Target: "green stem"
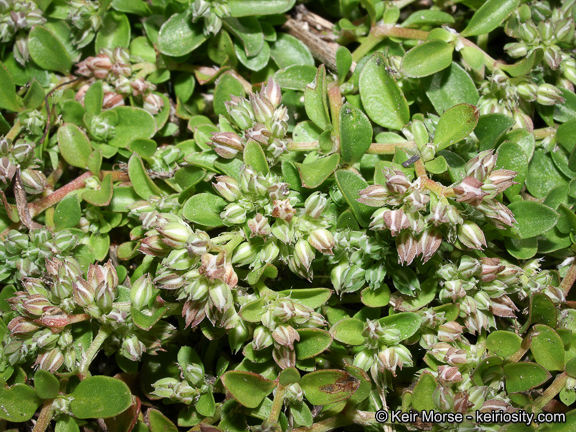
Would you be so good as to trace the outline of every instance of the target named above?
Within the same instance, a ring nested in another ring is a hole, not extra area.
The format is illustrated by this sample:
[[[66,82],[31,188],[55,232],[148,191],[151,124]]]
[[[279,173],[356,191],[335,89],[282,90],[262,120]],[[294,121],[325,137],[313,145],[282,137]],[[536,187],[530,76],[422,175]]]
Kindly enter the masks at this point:
[[[534,403],[534,408],[540,410],[544,407],[565,387],[568,377],[567,373],[563,372],[562,374],[557,375],[555,379],[552,384],[548,387],[540,397],[538,397]]]
[[[40,413],[32,432],[44,432],[48,427],[54,415],[54,411],[52,405],[53,400],[45,401],[44,405]]]
[[[318,150],[319,148],[319,142],[297,142],[289,141],[287,147],[289,151],[299,151],[304,152]]]
[[[20,132],[22,128],[22,125],[19,120],[18,119],[10,130],[6,135],[5,138],[10,140],[13,141],[17,137]]]
[[[106,326],[101,326],[96,336],[88,349],[85,353],[80,366],[79,371],[79,375],[81,380],[88,378],[90,375],[89,368],[92,362],[96,356],[101,347],[104,342],[112,332],[112,330]]]
[[[278,428],[274,427],[278,424],[278,420],[280,415],[284,400],[284,396],[286,392],[285,387],[278,383],[274,397],[273,403],[268,420],[270,426],[277,430]]]
[[[511,363],[515,363],[519,361],[526,353],[530,347],[531,343],[532,333],[531,331],[528,335],[526,335],[522,342],[520,349],[509,358],[509,362]]]
[[[553,136],[556,132],[556,128],[550,127],[546,127],[548,128],[535,129],[533,132],[534,136],[536,140],[541,140],[549,136]]]

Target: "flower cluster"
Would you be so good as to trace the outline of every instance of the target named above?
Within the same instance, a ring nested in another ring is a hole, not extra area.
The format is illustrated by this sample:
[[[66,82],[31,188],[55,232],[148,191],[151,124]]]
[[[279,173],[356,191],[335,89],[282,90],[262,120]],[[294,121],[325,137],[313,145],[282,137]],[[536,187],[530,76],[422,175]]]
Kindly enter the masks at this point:
[[[191,5],[188,11],[189,18],[194,23],[199,22],[203,22],[203,32],[206,36],[218,34],[222,27],[222,20],[230,16],[230,10],[226,0],[194,0]]]
[[[25,65],[29,59],[28,44],[28,31],[35,25],[43,24],[46,20],[38,6],[33,0],[2,0],[0,3],[0,41],[4,44],[13,43],[13,49],[14,57],[20,64]]]
[[[34,195],[42,193],[47,185],[47,181],[43,172],[37,169],[39,161],[36,156],[35,147],[35,143],[20,139],[13,142],[6,138],[0,138],[0,189],[5,190],[12,180],[17,172],[19,171],[23,185],[27,193]]]

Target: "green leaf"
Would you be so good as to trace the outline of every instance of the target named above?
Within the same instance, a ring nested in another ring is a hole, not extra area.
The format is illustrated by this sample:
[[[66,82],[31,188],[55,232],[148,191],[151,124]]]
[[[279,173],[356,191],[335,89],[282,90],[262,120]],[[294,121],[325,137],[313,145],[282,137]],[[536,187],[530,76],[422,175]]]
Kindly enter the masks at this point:
[[[369,148],[372,142],[373,131],[369,120],[360,109],[354,107],[348,103],[345,103],[340,110],[340,142],[342,159],[345,163],[352,164],[359,160]]]
[[[558,186],[565,185],[568,183],[557,170],[553,162],[546,152],[542,149],[538,149],[534,153],[529,165],[526,180],[526,186],[531,195],[537,198],[544,198],[548,193],[551,190]]]
[[[340,157],[337,153],[330,156],[321,158],[320,158],[312,162],[303,164],[297,163],[295,164],[300,174],[302,185],[307,188],[315,188],[323,184],[326,179],[332,175],[339,165]]]
[[[472,133],[478,124],[479,118],[479,111],[475,106],[467,104],[461,104],[453,107],[446,111],[441,117],[436,128],[434,139],[433,143],[437,145],[438,151],[442,150],[464,139]]]
[[[323,130],[326,130],[331,124],[330,116],[328,112],[326,72],[324,65],[321,65],[318,69],[315,79],[311,84],[307,85],[304,91],[304,104],[307,115],[317,126]]]
[[[131,308],[131,312],[133,321],[136,326],[142,330],[148,331],[163,317],[166,312],[168,308],[165,306],[156,310],[150,315],[144,313],[135,308]]]
[[[564,345],[560,337],[553,328],[542,324],[538,324],[533,326],[533,331],[531,340],[530,349],[536,362],[545,368],[549,371],[564,371],[564,359],[565,355],[564,350]]]
[[[260,144],[255,141],[251,140],[246,144],[243,154],[244,158],[244,163],[250,166],[260,173],[266,175],[270,173],[269,167],[263,150]]]
[[[518,363],[512,363],[504,365],[503,369],[504,373],[506,390],[509,393],[523,392],[539,386],[548,380],[551,376],[549,372],[541,366],[535,363],[527,362],[520,362]]]
[[[247,304],[242,307],[239,313],[243,320],[250,322],[256,323],[260,322],[262,316],[266,311],[266,303],[267,301],[265,297],[261,297]]]
[[[157,126],[153,116],[143,109],[135,107],[125,106],[121,106],[106,112],[115,112],[118,118],[118,122],[115,127],[115,136],[107,143],[112,146],[122,148],[127,148],[131,142],[137,139],[149,139],[153,137],[156,132]]]
[[[77,126],[69,123],[68,123],[61,126],[58,130],[57,135],[60,152],[65,161],[69,164],[76,167],[83,168],[87,166],[89,156],[92,152],[92,147],[90,141],[84,132]]]
[[[360,176],[350,171],[344,170],[338,170],[335,174],[336,181],[340,190],[355,216],[358,222],[361,226],[366,227],[370,224],[370,217],[374,212],[374,208],[361,203],[357,201],[360,191],[368,187],[368,183]]]
[[[364,305],[374,308],[383,307],[389,304],[391,294],[390,289],[387,284],[381,284],[379,288],[373,289],[369,287],[364,289],[361,293],[361,300]]]
[[[412,13],[407,19],[402,22],[402,27],[412,27],[417,28],[423,25],[433,25],[438,26],[444,24],[452,24],[455,22],[453,16],[447,13],[437,10],[429,10],[423,9]]]
[[[69,53],[59,39],[52,33],[43,26],[34,26],[30,32],[28,38],[28,49],[31,57],[37,65],[44,69],[59,72],[66,75],[70,70],[72,66],[72,60]]]
[[[296,0],[229,0],[228,4],[231,16],[236,17],[255,15],[267,15],[284,13],[293,7]]]
[[[177,57],[185,55],[191,52],[200,46],[206,39],[202,27],[202,21],[193,24],[188,17],[187,11],[172,15],[162,26],[158,38],[158,48],[161,53],[168,56]]]
[[[280,68],[285,68],[294,65],[306,65],[315,66],[314,58],[305,44],[295,37],[285,33],[279,33],[276,41],[271,44],[271,57],[278,66]]]
[[[517,9],[520,3],[520,0],[488,0],[475,12],[468,25],[460,34],[465,37],[474,36],[488,33],[497,28],[513,11]]]
[[[300,288],[298,289],[293,289],[281,291],[279,293],[292,299],[312,309],[316,309],[324,305],[328,300],[331,296],[332,292],[329,288]]]
[[[272,390],[276,387],[275,383],[255,373],[239,371],[227,371],[221,378],[223,385],[240,404],[248,408],[256,408]]]
[[[79,384],[71,394],[72,400],[70,407],[71,411],[75,417],[80,419],[95,418],[106,418],[113,417],[121,413],[129,407],[132,403],[132,398],[130,390],[124,382],[118,379],[106,376],[93,376],[87,378]]]
[[[474,132],[480,143],[480,151],[487,150],[495,147],[495,146],[502,136],[514,125],[515,121],[510,117],[500,114],[487,114],[479,117],[478,124]]]
[[[79,428],[78,424],[74,418],[70,416],[61,416],[57,421],[55,427],[55,432],[80,432],[80,428]]]
[[[4,64],[0,62],[0,108],[16,112],[21,110],[22,104],[19,98],[16,93],[16,87],[12,76]]]
[[[336,52],[336,63],[337,69],[338,83],[341,84],[345,81],[352,65],[353,60],[350,51],[345,46],[340,46]]]
[[[269,62],[271,53],[270,52],[270,46],[265,40],[260,51],[255,56],[249,57],[247,56],[243,47],[237,38],[234,45],[236,56],[237,58],[244,66],[253,71],[260,71],[266,67]]]
[[[574,357],[566,363],[566,365],[565,369],[568,375],[574,378],[575,376],[576,378],[576,357]]]
[[[441,174],[448,170],[448,165],[444,157],[440,155],[434,159],[431,160],[425,163],[425,167],[427,171],[433,174]]]
[[[507,141],[498,146],[497,157],[497,168],[515,171],[517,175],[514,179],[518,184],[510,187],[504,191],[504,193],[508,199],[518,196],[523,187],[526,177],[528,169],[528,160],[525,153],[519,145],[513,142]]]
[[[278,376],[278,380],[281,386],[286,386],[292,384],[298,383],[300,380],[300,374],[296,368],[290,367],[282,370]]]
[[[296,360],[303,360],[316,357],[330,347],[333,340],[331,335],[326,330],[313,328],[305,328],[296,330],[300,337],[299,341],[295,343]]]
[[[533,257],[536,253],[538,249],[538,239],[534,237],[529,239],[517,239],[506,237],[505,239],[506,249],[511,255],[518,259],[529,259]]]
[[[87,191],[82,194],[82,199],[93,205],[98,206],[108,206],[112,199],[113,195],[112,178],[111,174],[106,174],[101,183],[99,190],[91,190]]]
[[[300,381],[300,385],[305,394],[307,400],[313,405],[326,405],[350,398],[360,386],[360,380],[346,372],[338,370],[321,370],[306,374]]]
[[[32,110],[37,109],[45,102],[45,93],[44,89],[37,79],[33,78],[32,82],[30,83],[29,88],[23,100],[24,106],[28,109]]]
[[[212,391],[208,391],[208,392],[201,395],[197,402],[195,407],[199,414],[203,416],[210,417],[214,416],[216,407],[214,397]]]
[[[438,386],[436,379],[428,372],[424,372],[420,377],[413,390],[412,394],[411,403],[414,410],[420,411],[427,410],[427,411],[434,410],[438,410],[434,403],[432,395]]]
[[[112,7],[116,10],[120,12],[130,13],[135,14],[139,16],[146,16],[150,15],[150,10],[148,6],[145,1],[141,0],[112,0]]]
[[[93,83],[86,92],[84,99],[84,106],[87,112],[92,114],[97,115],[102,111],[103,97],[103,88],[102,81],[98,80]]]
[[[129,21],[125,14],[114,11],[110,11],[105,14],[100,28],[96,36],[95,43],[95,49],[97,53],[103,48],[112,49],[120,47],[128,48],[130,44],[131,29]]]
[[[148,409],[146,413],[148,419],[148,423],[150,428],[150,432],[178,432],[177,426],[167,417],[157,409]]]
[[[317,70],[314,66],[306,65],[293,65],[286,68],[278,70],[274,75],[274,80],[280,85],[282,89],[297,90],[304,91],[307,85],[313,82],[316,77]]]
[[[479,99],[479,94],[472,79],[464,69],[454,61],[449,67],[429,77],[425,77],[422,81],[426,94],[437,112],[441,114],[455,105],[464,103],[476,105]]]
[[[237,37],[242,43],[247,57],[253,57],[259,54],[264,46],[264,36],[259,22],[254,16],[245,16],[247,17],[233,18],[227,18],[223,19],[223,23],[227,31]]]
[[[528,319],[524,325],[520,330],[522,334],[528,329],[531,324],[539,323],[547,325],[551,327],[555,327],[557,323],[557,314],[555,305],[547,295],[543,293],[536,293],[531,296],[530,303],[529,315]]]
[[[365,342],[365,338],[362,334],[364,330],[364,324],[361,320],[353,318],[348,318],[338,321],[330,330],[330,334],[337,340],[348,345],[363,345]]]
[[[149,158],[153,156],[157,149],[157,144],[154,140],[139,138],[141,139],[136,139],[131,142],[128,147],[132,151],[137,153],[143,158]],[[177,174],[180,170],[176,171],[176,175]]]
[[[359,83],[360,94],[363,106],[370,119],[379,125],[385,127],[398,130],[402,129],[410,120],[410,111],[405,97],[390,72],[387,71],[384,58],[381,53],[375,53],[360,72]]]
[[[54,399],[59,393],[60,382],[54,375],[49,372],[45,370],[39,369],[34,375],[34,387],[38,396],[42,399]]]
[[[379,319],[380,324],[400,330],[400,340],[408,339],[418,331],[422,323],[422,319],[419,314],[410,312],[403,312]]]
[[[0,418],[12,422],[26,422],[32,418],[41,402],[33,388],[27,385],[20,383],[14,385],[10,387],[4,382],[0,380],[0,399],[2,407],[0,410]]]
[[[541,234],[553,228],[560,217],[554,210],[543,204],[532,201],[525,201],[521,200],[510,204],[508,207],[514,214],[517,224],[514,228],[521,239],[531,238]]]
[[[448,68],[452,62],[452,54],[454,50],[454,45],[440,40],[432,40],[416,46],[406,53],[403,58],[401,67],[404,74],[409,77],[418,78],[428,76]]]
[[[559,126],[556,132],[556,139],[559,144],[565,149],[571,153],[576,146],[576,119],[573,119]]]
[[[241,97],[245,97],[245,91],[240,81],[230,73],[224,73],[218,80],[214,93],[214,112],[219,115],[227,115],[227,110],[224,102],[230,101],[232,95]]]
[[[515,353],[519,350],[522,343],[522,338],[513,332],[498,330],[490,333],[487,338],[486,347],[490,352],[501,357],[508,357]]]
[[[190,221],[208,227],[218,227],[223,225],[220,215],[228,203],[228,202],[218,196],[208,193],[200,193],[192,196],[185,204],[183,208],[183,216]]]
[[[65,198],[57,204],[54,214],[53,219],[56,231],[60,231],[66,229],[74,227],[79,224],[82,214],[80,204],[76,195],[72,195]]]
[[[144,199],[147,199],[154,195],[157,196],[163,196],[162,192],[150,178],[147,173],[141,158],[136,152],[130,158],[128,165],[128,175],[132,183],[137,194]]]

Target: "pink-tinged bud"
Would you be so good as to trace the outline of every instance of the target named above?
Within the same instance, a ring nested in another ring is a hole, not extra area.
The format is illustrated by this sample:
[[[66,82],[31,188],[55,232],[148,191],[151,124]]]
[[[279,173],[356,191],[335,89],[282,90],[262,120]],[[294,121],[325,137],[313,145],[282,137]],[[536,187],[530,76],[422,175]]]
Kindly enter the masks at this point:
[[[566,299],[564,291],[561,288],[549,285],[548,285],[544,291],[545,294],[555,303],[563,303]]]
[[[43,314],[43,309],[52,305],[50,303],[43,295],[32,295],[25,300],[22,305],[27,312],[32,315],[39,316]]]
[[[272,216],[278,218],[285,220],[286,222],[290,222],[295,214],[295,211],[292,206],[289,199],[283,200],[274,200],[273,205],[273,209]]]
[[[253,219],[248,220],[247,224],[251,232],[251,237],[260,236],[265,237],[271,234],[271,230],[270,226],[268,222],[268,218],[264,217],[262,214],[258,213]]]
[[[401,171],[395,171],[389,170],[386,174],[387,179],[386,186],[391,194],[404,195],[412,185],[409,181],[405,174]]]
[[[89,63],[93,70],[100,69],[104,69],[109,70],[111,69],[113,64],[110,58],[107,54],[103,53],[99,54],[95,57],[89,57],[90,61],[90,63]]]
[[[110,312],[112,310],[113,302],[114,298],[111,290],[103,283],[96,288],[95,293],[95,301],[100,310],[105,314]]]
[[[252,346],[253,344],[253,349],[257,351],[265,348],[273,344],[274,338],[273,340],[272,334],[270,330],[263,326],[259,326],[254,330],[253,339]]]
[[[417,247],[417,255],[420,255],[422,258],[422,262],[425,263],[433,256],[440,246],[442,242],[442,235],[439,230],[434,228],[430,228],[422,232],[418,240]]]
[[[163,242],[160,235],[153,235],[141,240],[141,245],[139,249],[142,252],[147,255],[158,256],[164,256],[170,251],[170,247]]]
[[[386,226],[390,229],[392,236],[396,236],[401,230],[406,229],[410,227],[410,222],[407,216],[401,208],[397,210],[384,211],[383,215],[383,219]]]
[[[378,353],[378,362],[379,370],[382,371],[387,370],[391,371],[392,375],[396,377],[396,369],[398,365],[401,360],[394,347],[389,347],[391,348],[386,348]]]
[[[39,355],[35,363],[38,367],[40,369],[49,371],[53,373],[57,371],[61,367],[64,362],[64,356],[60,350],[56,348],[46,353]]]
[[[490,312],[492,312],[495,316],[512,318],[516,318],[515,312],[519,311],[519,310],[511,299],[506,295],[491,300]]]
[[[105,109],[109,109],[121,106],[124,106],[124,100],[123,96],[117,93],[113,92],[107,92],[104,94],[103,101],[103,108]]]
[[[462,317],[462,314],[469,315],[476,314],[477,312],[477,305],[475,301],[472,297],[468,296],[464,297],[460,303],[460,307],[461,315]]]
[[[166,224],[161,227],[157,228],[158,232],[165,237],[161,240],[169,246],[175,249],[180,249],[185,247],[187,241],[192,233],[192,230],[188,226],[183,223],[175,222],[170,223]]]
[[[192,233],[188,240],[187,245],[187,250],[191,257],[196,256],[200,256],[207,252],[207,248],[210,241],[209,235],[205,231],[197,230]]]
[[[149,93],[144,97],[143,102],[143,108],[151,114],[156,115],[161,111],[164,106],[164,101],[161,96],[155,93]]]
[[[134,335],[130,337],[123,340],[122,345],[120,351],[123,356],[133,361],[140,361],[143,353],[146,352],[146,346],[139,340],[137,336]]]
[[[222,176],[216,176],[217,182],[213,184],[213,186],[219,194],[229,202],[233,202],[237,200],[241,195],[240,187],[238,181],[233,178],[229,176],[220,175]]]
[[[275,346],[273,350],[273,358],[278,365],[281,369],[285,369],[289,367],[295,367],[296,363],[296,356],[294,350],[284,346]]]
[[[374,207],[380,207],[384,206],[387,202],[388,198],[388,190],[385,186],[379,185],[373,185],[364,189],[359,192],[360,198],[357,199],[357,201],[369,206]]]
[[[315,255],[314,249],[313,249],[308,241],[301,239],[296,244],[294,248],[295,258],[297,258],[298,262],[303,266],[305,270],[309,270]]]
[[[447,387],[439,386],[434,390],[432,395],[432,399],[434,403],[439,410],[444,412],[453,410],[454,400],[453,393],[451,389]]]
[[[271,101],[270,101],[265,97],[261,97],[257,94],[252,94],[250,97],[251,106],[254,113],[255,119],[259,122],[265,124],[269,123],[272,119],[274,114],[274,107]]]
[[[438,333],[438,337],[440,341],[447,342],[452,342],[461,338],[463,332],[463,328],[460,324],[455,321],[450,321],[439,326]]]
[[[429,196],[424,194],[417,190],[415,190],[406,197],[405,197],[404,201],[406,208],[409,212],[415,212],[420,210],[424,208],[428,204],[430,200]]]
[[[453,366],[460,364],[464,364],[468,362],[465,349],[457,349],[453,347],[450,347],[447,352],[444,358],[444,361]]]
[[[438,367],[438,378],[442,383],[450,384],[462,381],[462,376],[460,372],[457,367],[451,366],[442,365]]]
[[[276,305],[273,311],[273,315],[277,318],[282,322],[287,322],[293,318],[295,314],[295,310],[294,305],[291,301],[285,300]]]
[[[499,202],[495,200],[487,200],[485,199],[477,208],[496,226],[501,229],[503,229],[507,226],[513,226],[516,222],[513,213],[506,206]]]
[[[228,159],[233,159],[239,152],[243,151],[244,146],[239,136],[232,132],[217,132],[212,134],[212,141],[208,144],[213,147],[215,152],[222,157]]]
[[[398,253],[399,259],[399,264],[404,265],[410,265],[416,256],[418,252],[418,243],[416,239],[413,234],[408,231],[404,231],[396,237],[396,245]]]
[[[454,191],[457,197],[457,202],[464,202],[473,206],[478,206],[484,197],[488,194],[482,190],[483,183],[475,178],[473,177],[466,177],[461,181],[460,185],[453,188]]]
[[[79,277],[73,286],[73,297],[74,301],[78,306],[83,307],[93,304],[95,299],[95,289],[89,283]]]
[[[440,292],[440,298],[443,299],[450,298],[454,303],[458,299],[466,296],[466,292],[464,288],[461,280],[451,280],[445,282],[444,287]]]
[[[320,228],[315,230],[311,232],[307,240],[309,244],[321,253],[329,255],[334,255],[332,250],[335,246],[335,241],[333,236],[331,232],[324,228]]]
[[[492,171],[489,175],[487,180],[493,184],[499,186],[500,193],[512,185],[519,184],[512,181],[517,175],[517,173],[511,170],[502,169],[498,170]]]
[[[45,190],[48,185],[47,180],[44,174],[38,170],[26,169],[21,172],[21,179],[27,193],[33,195],[41,193]]]
[[[505,269],[506,267],[502,265],[500,259],[496,258],[489,258],[483,257],[485,258],[481,258],[481,278],[483,282],[490,282],[498,278],[499,273]]]
[[[313,192],[306,200],[304,204],[305,214],[315,219],[319,218],[324,211],[328,206],[328,199],[326,195],[320,192]]]
[[[10,321],[7,327],[9,331],[13,334],[23,334],[33,332],[41,328],[40,326],[30,321],[26,318],[21,316],[15,318]]]
[[[187,300],[184,304],[182,312],[182,316],[184,317],[186,325],[185,327],[195,327],[201,323],[204,319],[206,315],[206,302],[202,301],[195,301]]]
[[[265,97],[271,102],[274,107],[278,107],[280,105],[282,98],[281,89],[279,85],[270,77],[266,85],[262,87],[260,94]]]
[[[133,307],[139,310],[141,310],[151,306],[156,297],[156,289],[153,284],[148,274],[142,276],[137,280],[133,284],[130,291],[130,300]]]
[[[483,182],[495,166],[496,162],[496,157],[493,150],[488,150],[480,153],[479,155],[467,162],[465,169],[466,169],[466,175],[473,177],[482,182]]]
[[[134,80],[130,83],[130,85],[133,90],[133,96],[143,95],[149,88],[150,85],[144,78],[140,77],[138,79]]]
[[[245,137],[249,140],[255,141],[256,142],[263,146],[268,146],[270,138],[272,138],[272,132],[268,130],[264,124],[260,123],[256,123],[253,128],[246,131]]]
[[[470,248],[475,249],[481,250],[486,246],[486,242],[485,237],[483,232],[477,224],[471,221],[466,221],[458,227],[458,239],[466,246]]]
[[[88,66],[88,61],[89,57],[87,59],[83,61],[76,64],[77,69],[76,74],[79,75],[89,78],[93,76],[93,72],[92,71]]]
[[[469,397],[467,393],[468,392],[459,392],[461,393],[457,393],[454,397],[454,411],[457,412],[464,414],[468,412],[468,410],[474,405],[469,401]]]
[[[299,341],[300,337],[299,333],[290,325],[280,325],[272,332],[272,336],[277,343],[283,346],[290,347],[288,348],[293,349],[293,345],[295,341]]]
[[[66,327],[70,322],[70,318],[63,311],[58,308],[53,307],[46,311],[46,313],[40,318],[40,322],[45,326],[51,328],[57,328],[55,329]]]
[[[132,74],[132,70],[129,64],[121,63],[122,62],[117,62],[115,63],[114,63],[111,69],[112,74],[116,77],[128,77]]]

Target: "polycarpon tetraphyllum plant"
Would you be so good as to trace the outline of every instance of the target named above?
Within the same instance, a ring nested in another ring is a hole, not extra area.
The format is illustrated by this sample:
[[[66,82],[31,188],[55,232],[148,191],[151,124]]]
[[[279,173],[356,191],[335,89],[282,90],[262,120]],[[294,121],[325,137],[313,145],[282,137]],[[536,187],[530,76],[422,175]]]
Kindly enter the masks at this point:
[[[576,278],[576,75],[575,0],[427,0],[315,0],[296,5],[296,0],[0,0],[0,431],[216,432],[433,431],[576,431],[576,300],[571,288]]]

